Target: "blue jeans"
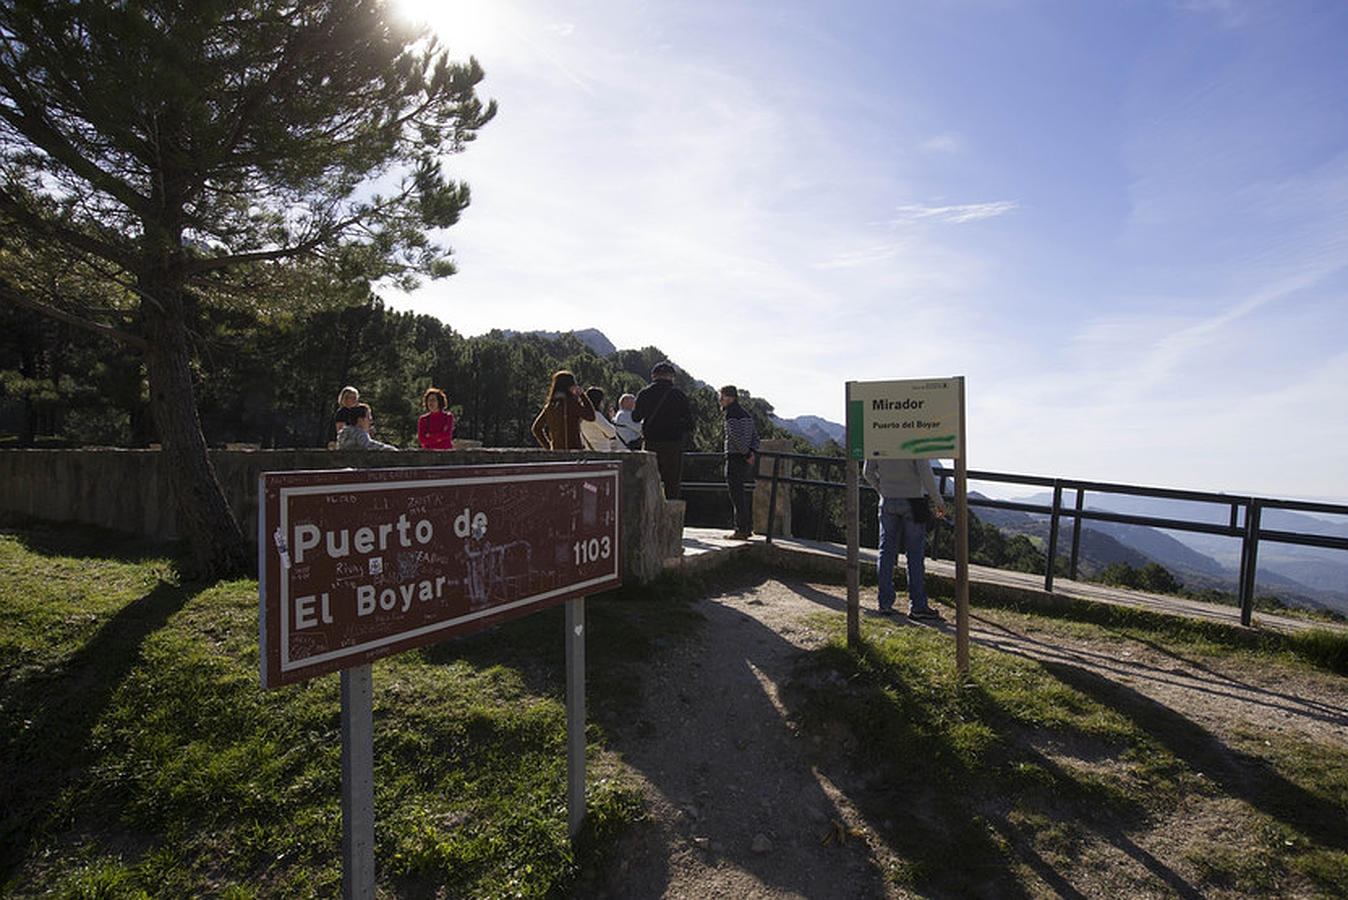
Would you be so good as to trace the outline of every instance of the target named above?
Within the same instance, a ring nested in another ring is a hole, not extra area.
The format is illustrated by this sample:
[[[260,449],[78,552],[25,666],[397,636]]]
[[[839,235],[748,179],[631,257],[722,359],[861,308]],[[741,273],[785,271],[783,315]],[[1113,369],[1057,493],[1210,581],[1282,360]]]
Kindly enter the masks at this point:
[[[883,610],[892,609],[896,594],[893,576],[898,554],[901,548],[906,558],[909,605],[909,612],[929,609],[924,583],[924,563],[926,524],[913,520],[910,505],[906,497],[883,501],[879,508],[878,606]]]

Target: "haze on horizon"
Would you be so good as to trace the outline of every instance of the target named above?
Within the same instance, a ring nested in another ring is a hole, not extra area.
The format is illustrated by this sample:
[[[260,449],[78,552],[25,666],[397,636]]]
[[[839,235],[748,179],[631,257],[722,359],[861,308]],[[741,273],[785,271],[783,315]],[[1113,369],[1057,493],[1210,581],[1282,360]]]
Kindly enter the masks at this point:
[[[476,55],[488,74],[479,92],[500,101],[499,115],[449,168],[472,186],[473,205],[449,235],[460,273],[407,296],[383,293],[396,306],[435,316],[466,336],[493,330],[602,330],[620,349],[656,345],[700,380],[735,383],[771,402],[782,417],[815,415],[841,423],[845,381],[963,375],[967,378],[969,466],[979,469],[1309,499],[1348,500],[1348,418],[1342,413],[1348,370],[1348,8],[1338,0],[842,0],[836,3],[751,0],[549,3],[533,0],[403,1],[431,20],[455,56]]]

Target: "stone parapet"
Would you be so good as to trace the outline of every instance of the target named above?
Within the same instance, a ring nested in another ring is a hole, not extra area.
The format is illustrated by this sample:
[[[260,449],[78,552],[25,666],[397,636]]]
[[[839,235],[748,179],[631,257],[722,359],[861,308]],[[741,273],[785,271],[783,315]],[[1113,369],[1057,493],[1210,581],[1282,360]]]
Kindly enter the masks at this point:
[[[258,477],[264,472],[346,468],[380,468],[532,463],[608,459],[621,462],[621,515],[624,582],[647,583],[682,554],[683,502],[664,500],[654,455],[646,452],[582,453],[506,448],[441,451],[370,452],[311,449],[209,451],[222,490],[246,536],[255,543],[257,532]],[[68,450],[0,450],[0,512],[59,522],[75,522],[163,540],[180,539],[177,509],[161,467],[161,455],[157,450],[93,449]]]
[[[753,494],[753,526],[756,533],[767,535],[771,500],[771,479],[775,457],[759,455],[756,459],[757,478]],[[776,514],[774,526],[774,536],[789,536],[793,534],[791,516],[791,484],[779,483],[776,500]],[[788,439],[763,439],[760,443],[760,451],[791,453],[795,450],[794,442]],[[780,460],[779,473],[781,477],[788,477],[792,471],[790,460]]]

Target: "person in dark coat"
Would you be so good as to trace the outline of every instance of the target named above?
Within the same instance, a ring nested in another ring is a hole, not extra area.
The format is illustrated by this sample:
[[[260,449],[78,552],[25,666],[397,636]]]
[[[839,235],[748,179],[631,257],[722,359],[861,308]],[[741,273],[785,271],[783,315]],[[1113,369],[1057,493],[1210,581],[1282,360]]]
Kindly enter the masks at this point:
[[[679,499],[681,491],[681,473],[683,449],[694,425],[688,397],[674,385],[675,368],[669,361],[661,361],[652,368],[650,384],[639,392],[631,418],[642,426],[645,449],[655,453],[666,499]]]

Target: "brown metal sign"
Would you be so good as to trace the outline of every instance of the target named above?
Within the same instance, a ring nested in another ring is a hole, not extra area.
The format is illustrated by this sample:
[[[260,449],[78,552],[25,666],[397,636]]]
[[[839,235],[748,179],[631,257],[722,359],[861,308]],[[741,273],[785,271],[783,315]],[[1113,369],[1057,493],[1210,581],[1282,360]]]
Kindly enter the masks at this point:
[[[259,607],[263,686],[272,687],[351,667],[621,584],[619,509],[620,466],[616,461],[429,468],[340,470],[264,473],[259,480]]]

